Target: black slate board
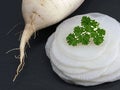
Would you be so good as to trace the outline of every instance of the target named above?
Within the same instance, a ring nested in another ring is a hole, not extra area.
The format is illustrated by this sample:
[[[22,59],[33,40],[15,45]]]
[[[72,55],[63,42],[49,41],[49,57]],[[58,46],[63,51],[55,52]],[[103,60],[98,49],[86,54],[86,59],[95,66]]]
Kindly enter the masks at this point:
[[[19,46],[19,42],[18,40],[19,36],[19,32],[23,30],[24,24],[21,11],[21,4],[22,0],[1,0],[0,5],[0,90],[120,90],[120,82],[119,80],[115,82],[111,83],[107,83],[100,85],[92,87],[86,87],[73,85],[66,83],[62,80],[52,71],[49,59],[46,55],[45,50],[45,44],[47,39],[55,30],[59,23],[57,24],[44,29],[38,32],[37,31],[38,35],[34,40],[33,37],[30,41],[31,49],[27,48],[27,53],[28,57],[25,59],[26,64],[23,71],[20,74],[15,82],[13,84],[12,80],[14,76],[17,66],[20,62],[14,58],[15,55],[19,55],[19,51],[14,51],[8,54],[5,54],[5,52],[13,48],[15,48]],[[102,13],[107,14],[115,18],[119,21],[120,21],[120,0],[86,0],[82,6],[76,10],[73,14],[68,17],[70,17],[81,14],[85,13],[94,12],[98,12]],[[15,29],[12,32],[7,35],[6,35],[8,31],[13,28]],[[16,27],[13,26],[16,25]]]

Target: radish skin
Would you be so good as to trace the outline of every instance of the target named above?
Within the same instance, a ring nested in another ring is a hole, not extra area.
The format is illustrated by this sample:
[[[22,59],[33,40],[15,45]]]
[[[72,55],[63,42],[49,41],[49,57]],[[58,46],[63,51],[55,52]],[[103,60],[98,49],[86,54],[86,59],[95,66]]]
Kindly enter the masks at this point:
[[[29,40],[33,34],[34,33],[39,30],[45,28],[58,22],[62,20],[76,10],[84,1],[85,0],[23,0],[22,3],[22,10],[23,16],[25,23],[25,28],[22,35],[20,43],[20,63],[17,69],[16,74],[13,80],[14,82],[17,76],[18,76],[20,72],[23,68],[24,64],[25,53],[25,49],[26,43],[28,43]]]

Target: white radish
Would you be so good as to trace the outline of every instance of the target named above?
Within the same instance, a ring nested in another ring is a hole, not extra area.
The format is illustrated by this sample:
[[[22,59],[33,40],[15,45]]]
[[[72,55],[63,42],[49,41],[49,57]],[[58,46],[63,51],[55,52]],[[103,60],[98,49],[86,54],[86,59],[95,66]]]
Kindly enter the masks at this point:
[[[25,50],[26,42],[27,44],[29,40],[33,34],[34,33],[38,30],[39,30],[54,24],[60,21],[69,15],[74,11],[82,4],[84,0],[23,0],[22,3],[22,11],[25,22],[25,28],[22,35],[20,45],[20,63],[17,69],[17,72],[13,80],[14,81],[18,75],[21,70],[23,69],[24,63],[25,54]]]
[[[120,38],[118,38],[120,34],[120,25],[118,21],[111,17],[107,15],[99,13],[90,13],[86,14],[75,16],[62,22],[57,28],[55,32],[50,36],[46,44],[46,47],[45,47],[47,55],[49,58],[51,62],[52,67],[54,72],[58,74],[59,78],[60,77],[67,82],[71,83],[71,82],[78,85],[91,86],[101,84],[107,82],[112,82],[117,80],[120,79]],[[105,29],[106,30],[106,34],[104,40],[104,41],[101,45],[97,46],[92,43],[89,43],[91,44],[85,46],[85,45],[80,44],[74,47],[67,44],[66,37],[67,37],[69,33],[73,32],[74,27],[80,25],[80,22],[83,16],[88,16],[93,19],[100,23],[100,27]]]

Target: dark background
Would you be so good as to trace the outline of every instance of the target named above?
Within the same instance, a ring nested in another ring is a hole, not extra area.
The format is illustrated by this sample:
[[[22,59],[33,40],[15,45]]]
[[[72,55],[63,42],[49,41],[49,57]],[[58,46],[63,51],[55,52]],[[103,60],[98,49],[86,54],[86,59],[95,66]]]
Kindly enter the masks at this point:
[[[7,54],[5,52],[11,49],[19,47],[19,39],[18,41],[19,36],[19,32],[23,30],[24,26],[24,21],[22,17],[21,8],[21,4],[22,0],[1,0],[0,5],[0,90],[120,90],[120,82],[119,80],[115,82],[111,83],[108,83],[92,87],[87,87],[79,86],[68,84],[66,83],[62,80],[52,71],[50,63],[48,58],[45,53],[45,44],[47,39],[51,33],[55,31],[56,28],[59,23],[50,27],[47,28],[39,31],[38,34],[37,38],[35,39],[32,38],[30,41],[31,48],[27,48],[27,53],[28,57],[25,60],[26,63],[24,68],[14,83],[13,84],[12,80],[15,74],[16,69],[20,61],[14,58],[15,55],[19,55],[19,51],[14,51]],[[92,12],[99,12],[110,15],[111,16],[115,18],[119,21],[120,21],[120,0],[86,0],[83,5],[79,8],[71,15],[69,17],[80,14]],[[12,32],[7,35],[7,34],[12,28]],[[16,27],[13,26],[17,25],[16,26]]]

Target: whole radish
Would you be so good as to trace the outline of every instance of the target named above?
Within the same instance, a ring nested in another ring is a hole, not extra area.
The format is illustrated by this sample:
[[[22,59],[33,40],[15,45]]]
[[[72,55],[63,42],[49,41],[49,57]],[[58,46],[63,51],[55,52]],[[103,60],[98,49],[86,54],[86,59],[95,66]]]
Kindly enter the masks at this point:
[[[21,70],[23,69],[24,63],[25,54],[25,50],[26,42],[27,44],[29,40],[33,34],[34,33],[39,30],[54,24],[60,21],[69,15],[74,11],[82,4],[84,0],[23,0],[22,3],[22,11],[25,23],[25,27],[21,38],[20,45],[20,63],[17,69],[16,75],[15,76],[13,80],[14,81],[18,75]]]

